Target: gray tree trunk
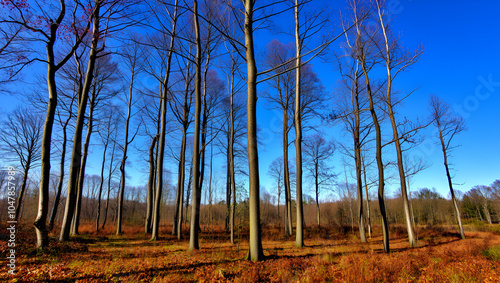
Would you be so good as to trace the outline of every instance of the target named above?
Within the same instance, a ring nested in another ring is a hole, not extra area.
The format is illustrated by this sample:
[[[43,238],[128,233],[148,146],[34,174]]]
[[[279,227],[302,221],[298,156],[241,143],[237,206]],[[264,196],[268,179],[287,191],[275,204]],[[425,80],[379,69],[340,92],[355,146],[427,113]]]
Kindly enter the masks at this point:
[[[200,165],[200,138],[201,132],[200,127],[201,121],[201,108],[202,104],[201,97],[201,49],[200,28],[198,10],[198,2],[194,0],[194,19],[196,39],[196,50],[195,69],[196,67],[195,76],[195,122],[193,152],[193,170],[192,193],[192,209],[190,221],[190,241],[188,250],[190,251],[199,249],[199,233],[200,201],[201,199],[200,168],[203,164]]]
[[[300,58],[301,54],[302,42],[299,29],[300,25],[299,20],[299,5],[298,0],[295,0],[294,14],[295,16],[295,32],[296,54],[295,84],[295,110],[294,115],[296,138],[295,137],[296,159],[296,195],[297,193],[296,202],[297,207],[296,226],[296,238],[295,247],[304,247],[304,217],[303,213],[302,190],[302,127],[301,123],[302,118],[301,107],[301,84],[300,86],[301,70],[300,66],[301,60]]]
[[[78,104],[78,111],[75,128],[74,138],[73,142],[74,142],[70,166],[68,189],[65,211],[59,241],[63,242],[69,239],[71,224],[74,214],[76,202],[78,186],[78,176],[80,172],[82,155],[81,150],[82,134],[84,119],[90,88],[92,84],[94,69],[98,51],[98,46],[100,34],[100,28],[99,24],[100,20],[100,7],[103,2],[95,0],[95,3],[93,29],[92,34],[93,34],[87,71]]]

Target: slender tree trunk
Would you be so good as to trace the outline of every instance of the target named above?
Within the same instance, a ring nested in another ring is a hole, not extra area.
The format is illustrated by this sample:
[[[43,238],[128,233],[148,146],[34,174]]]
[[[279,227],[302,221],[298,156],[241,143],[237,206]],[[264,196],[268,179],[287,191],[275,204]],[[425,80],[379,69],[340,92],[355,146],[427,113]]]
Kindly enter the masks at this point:
[[[317,224],[319,228],[320,226],[320,215],[319,196],[319,178],[318,174],[319,174],[318,162],[316,160],[315,165],[315,171],[314,175],[315,179],[315,191],[316,201],[317,219]]]
[[[151,233],[151,224],[152,220],[154,196],[153,195],[154,188],[155,172],[155,147],[158,136],[154,136],[152,140],[151,145],[149,149],[149,164],[150,166],[148,182],[147,203],[146,212],[145,233]]]
[[[230,132],[227,137],[227,141],[226,160],[226,167],[227,165],[226,172],[226,208],[225,227],[225,231],[228,232],[230,231],[230,226],[229,228],[230,223],[231,197],[231,181],[230,160]],[[231,125],[228,126],[231,127]]]
[[[100,36],[100,7],[102,2],[96,0],[95,4],[94,13],[93,31],[92,32],[93,35],[88,65],[84,83],[79,100],[79,104],[73,143],[74,142],[69,175],[69,180],[65,211],[60,236],[59,241],[63,242],[69,239],[71,224],[74,214],[76,202],[78,185],[78,176],[80,172],[82,154],[81,153],[81,144],[84,119],[90,88],[92,84],[94,73],[94,69],[97,58],[99,38]]]
[[[103,155],[103,159],[101,168],[100,179],[97,208],[96,221],[96,231],[100,230],[99,229],[99,223],[101,211],[101,199],[104,182],[104,172],[105,168],[106,154],[109,143],[109,140],[107,140],[104,145]]]
[[[295,0],[294,15],[295,13],[295,32],[296,54],[295,84],[295,111],[294,116],[296,137],[295,141],[296,155],[296,191],[297,195],[296,200],[297,207],[296,232],[296,238],[295,247],[304,247],[304,221],[302,195],[302,127],[301,123],[302,118],[301,103],[301,87],[300,83],[301,75],[300,60],[302,44],[299,32],[300,23],[299,22],[299,4],[298,0]]]
[[[283,110],[283,140],[284,170],[284,175],[285,197],[285,235],[291,236],[293,232],[292,223],[291,191],[289,165],[288,161],[289,157],[288,150],[288,107],[284,107]]]
[[[104,216],[102,227],[102,229],[104,229],[106,222],[108,213],[109,201],[110,194],[111,188],[111,181],[113,169],[112,168],[113,165],[115,152],[116,142],[113,141],[113,145],[111,154],[111,158],[109,168],[108,178],[107,185],[108,188],[107,193],[106,203],[105,207]]]
[[[166,126],[167,122],[166,118],[167,110],[167,103],[168,89],[167,89],[169,82],[171,65],[171,61],[173,56],[173,52],[175,39],[178,14],[178,0],[175,0],[172,27],[169,49],[167,57],[167,62],[164,80],[162,85],[161,102],[161,126],[159,138],[158,158],[156,179],[157,179],[154,210],[152,235],[151,240],[156,240],[159,238],[160,212],[161,198],[163,183],[163,169],[165,145]]]
[[[235,219],[236,197],[236,186],[235,177],[234,154],[235,130],[234,95],[234,81],[235,77],[234,64],[233,60],[233,65],[231,71],[230,100],[230,128],[229,151],[229,168],[230,186],[232,190],[232,200],[230,214],[230,230],[231,244],[235,245],[234,237]]]
[[[200,29],[198,11],[198,2],[194,0],[194,20],[196,39],[196,62],[195,69],[196,67],[195,78],[195,122],[193,152],[193,165],[192,198],[192,209],[190,221],[190,241],[188,250],[190,251],[199,249],[199,230],[200,204],[199,200],[201,200],[200,157],[200,133],[201,103],[202,105],[201,96],[201,48]]]
[[[369,100],[369,107],[373,122],[376,134],[376,159],[378,171],[379,180],[378,181],[378,199],[382,222],[383,242],[384,252],[388,253],[390,252],[389,237],[389,228],[386,209],[385,207],[384,196],[385,179],[384,178],[384,167],[382,157],[382,133],[377,114],[375,110],[373,98],[373,94],[371,90],[371,86],[366,65],[364,57],[360,62],[362,67],[365,79],[365,82]]]
[[[189,175],[188,180],[188,185],[185,187],[187,188],[186,193],[185,215],[184,223],[187,225],[188,219],[188,215],[189,201],[191,197],[192,180],[193,176],[193,162],[191,159]],[[189,220],[190,222],[190,219]]]
[[[48,244],[48,230],[46,225],[46,221],[48,213],[49,197],[49,186],[51,163],[50,165],[51,149],[51,141],[58,96],[57,98],[56,71],[62,66],[62,62],[56,65],[55,61],[54,46],[56,41],[58,29],[65,16],[66,9],[65,2],[61,1],[61,5],[59,15],[55,22],[50,24],[50,31],[46,45],[47,61],[47,73],[48,99],[47,109],[41,147],[41,167],[40,176],[39,195],[38,210],[34,225],[37,238],[37,248],[45,248]]]
[[[28,173],[30,168],[31,158],[31,154],[29,154],[25,165],[24,168],[23,177],[21,185],[21,187],[15,211],[15,221],[18,221],[18,218],[20,211],[27,182]]]
[[[407,183],[408,197],[410,213],[410,217],[412,222],[412,225],[415,229],[416,227],[415,218],[414,214],[413,205],[412,196],[410,186],[410,181],[408,177],[407,179]]]
[[[177,235],[178,239],[182,239],[182,230],[183,206],[184,194],[185,172],[185,156],[186,150],[187,128],[187,124],[183,127],[183,134],[181,148],[181,152],[179,168],[179,173],[180,177],[179,179],[180,183],[179,184],[180,190],[179,195],[180,193],[180,200],[178,210],[178,216],[179,216],[176,224],[177,226]],[[185,118],[188,119],[187,115]],[[186,122],[187,123],[187,119]]]
[[[256,87],[257,77],[257,68],[255,60],[253,32],[253,22],[254,0],[244,0],[245,12],[245,17],[244,30],[246,53],[247,73],[247,128],[248,150],[249,174],[249,231],[250,229],[248,259],[254,261],[259,261],[264,259],[261,237],[260,208],[260,189],[257,135],[257,127],[256,123],[257,117],[257,91]]]
[[[363,192],[362,169],[361,154],[360,131],[360,118],[359,99],[358,76],[359,66],[359,62],[357,61],[355,73],[354,84],[354,93],[355,121],[355,125],[353,134],[354,138],[354,148],[355,154],[354,154],[356,170],[357,189],[358,199],[358,224],[359,228],[360,240],[362,243],[366,242],[365,224],[365,220],[363,206]]]
[[[68,118],[65,122],[62,129],[63,131],[63,139],[61,151],[60,168],[60,174],[58,184],[57,191],[54,202],[53,207],[48,226],[48,230],[51,231],[54,225],[57,213],[63,186],[64,182],[65,170],[65,162],[67,142],[67,127],[71,118],[71,112]],[[71,109],[72,102],[70,107]]]
[[[446,171],[447,178],[453,205],[455,211],[455,215],[460,232],[461,239],[465,239],[465,235],[461,219],[461,214],[455,194],[453,187],[453,185],[447,159],[448,159],[447,151],[442,131],[441,126],[442,125],[438,124],[438,127],[441,145],[444,158],[444,164]]]
[[[401,192],[403,200],[403,204],[410,247],[417,247],[418,245],[417,239],[413,229],[408,201],[408,195],[406,185],[402,152],[397,125],[394,113],[391,99],[392,91],[392,80],[393,82],[392,70],[393,66],[391,48],[388,38],[386,29],[386,25],[384,25],[380,8],[377,2],[381,30],[385,41],[385,52],[384,57],[387,74],[387,78],[386,99],[388,110],[388,115],[390,119],[393,132],[393,137],[395,145],[397,158],[398,168],[400,179]]]
[[[213,142],[211,142],[210,145],[210,158],[209,177],[209,186],[208,190],[209,196],[209,221],[210,225],[213,225],[213,206],[212,199],[213,195],[212,188],[213,165]],[[212,131],[213,128],[211,128],[211,138],[213,134]]]
[[[365,188],[366,198],[366,209],[367,213],[366,214],[367,218],[368,234],[369,238],[371,238],[371,215],[370,202],[370,198],[368,188],[367,178],[365,162],[364,163],[364,158],[361,151],[360,159],[361,158],[363,169],[364,184]]]
[[[93,116],[95,105],[95,94],[96,96],[95,89],[94,90],[92,97],[90,101],[88,122],[85,142],[84,143],[84,149],[82,157],[80,172],[78,176],[78,187],[76,203],[76,208],[72,222],[71,231],[71,235],[78,235],[79,222],[80,218],[81,210],[81,204],[82,200],[83,188],[85,177],[85,172],[88,153],[90,142],[91,135],[93,130]]]
[[[133,91],[134,81],[136,73],[136,58],[133,58],[134,62],[131,67],[131,78],[129,86],[129,90],[127,110],[127,114],[125,126],[125,134],[124,141],[123,154],[120,167],[121,176],[119,196],[117,215],[117,228],[116,235],[120,235],[122,232],[123,206],[125,190],[125,174],[126,170],[125,169],[128,149],[128,145],[132,142],[129,139],[129,130],[131,115],[131,111],[133,95]],[[137,54],[133,55],[136,56]]]

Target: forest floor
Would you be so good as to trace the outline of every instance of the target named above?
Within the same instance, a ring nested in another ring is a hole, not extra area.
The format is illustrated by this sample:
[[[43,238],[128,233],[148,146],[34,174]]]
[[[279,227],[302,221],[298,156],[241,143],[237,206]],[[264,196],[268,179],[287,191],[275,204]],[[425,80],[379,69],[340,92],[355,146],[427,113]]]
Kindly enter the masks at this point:
[[[263,244],[266,260],[254,263],[244,259],[248,248],[247,233],[241,232],[241,244],[231,245],[228,237],[221,227],[215,229],[203,228],[200,238],[200,251],[188,252],[188,230],[184,234],[184,240],[179,241],[166,230],[161,230],[162,239],[152,242],[142,231],[142,227],[126,227],[122,236],[114,236],[111,229],[98,232],[92,232],[92,225],[81,227],[81,235],[74,237],[67,243],[58,243],[56,235],[52,235],[49,247],[43,254],[34,248],[35,234],[31,228],[18,229],[16,241],[16,275],[8,274],[7,262],[3,260],[0,269],[0,281],[7,280],[14,282],[36,281],[47,282],[112,282],[116,281],[139,282],[341,282],[500,282],[500,233],[484,232],[466,232],[466,240],[459,240],[457,233],[443,228],[418,228],[419,248],[409,249],[404,227],[392,227],[391,232],[391,253],[383,253],[380,229],[375,229],[373,237],[366,243],[360,243],[357,235],[348,228],[341,229],[333,227],[308,227],[306,231],[305,248],[294,248],[294,237],[286,237],[276,228],[263,228]],[[9,249],[4,237],[0,242],[2,260],[7,258]]]

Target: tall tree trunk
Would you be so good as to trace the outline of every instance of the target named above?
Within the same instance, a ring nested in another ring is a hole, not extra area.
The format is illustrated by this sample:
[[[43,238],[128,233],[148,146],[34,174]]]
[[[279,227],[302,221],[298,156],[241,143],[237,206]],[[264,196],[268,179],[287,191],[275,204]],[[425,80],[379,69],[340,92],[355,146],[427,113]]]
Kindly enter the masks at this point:
[[[146,214],[145,229],[145,233],[151,233],[151,227],[153,208],[154,197],[153,194],[154,189],[155,171],[155,147],[158,136],[154,136],[152,140],[151,145],[149,149],[149,163],[150,167],[148,181],[147,201]]]
[[[188,180],[188,183],[186,187],[187,188],[186,192],[185,207],[185,215],[184,224],[187,225],[188,219],[188,215],[189,201],[191,198],[192,181],[193,175],[193,161],[191,160],[190,164],[190,168]]]
[[[37,248],[45,248],[49,243],[48,230],[46,224],[46,219],[48,214],[49,196],[50,165],[51,149],[51,140],[57,102],[57,96],[56,73],[59,68],[65,63],[63,59],[57,66],[55,62],[54,46],[56,41],[58,29],[65,16],[66,9],[65,2],[61,1],[60,11],[56,21],[50,24],[50,33],[46,42],[47,62],[47,70],[48,102],[41,147],[41,167],[40,176],[39,195],[38,210],[34,225],[37,238]]]
[[[444,164],[446,171],[447,178],[453,205],[455,211],[455,215],[460,232],[461,239],[465,239],[465,235],[461,219],[461,214],[455,194],[452,181],[447,159],[448,159],[448,156],[446,147],[442,131],[441,125],[439,123],[438,125],[439,135],[442,148],[442,150],[444,158]]]
[[[285,107],[282,109],[283,113],[283,148],[284,162],[283,167],[284,165],[284,175],[285,197],[285,235],[291,236],[293,232],[292,223],[292,215],[291,196],[290,173],[288,159],[289,161],[288,146],[288,107]]]
[[[83,151],[80,172],[78,176],[78,186],[76,203],[76,207],[73,218],[71,226],[71,235],[78,235],[79,221],[80,219],[83,188],[85,177],[85,172],[88,153],[90,142],[91,135],[93,130],[93,116],[95,105],[95,97],[96,93],[94,88],[92,97],[90,100],[89,110],[89,114],[87,127],[86,138],[84,144],[84,149]]]
[[[101,211],[101,199],[104,182],[104,172],[105,168],[106,154],[109,143],[109,140],[107,140],[104,145],[103,155],[103,159],[101,167],[100,180],[98,196],[97,210],[96,219],[96,231],[100,230],[99,229],[99,223]]]
[[[113,141],[113,145],[111,154],[111,158],[109,168],[108,178],[107,185],[108,188],[106,202],[104,214],[103,224],[102,225],[102,229],[104,229],[107,219],[109,204],[109,200],[111,188],[111,180],[113,171],[112,166],[113,168],[114,157],[115,153],[116,143],[117,142]]]
[[[235,169],[234,162],[234,157],[235,127],[234,93],[235,68],[235,64],[233,60],[233,64],[231,70],[230,98],[230,137],[228,146],[229,148],[229,169],[230,185],[232,192],[229,194],[232,194],[232,201],[230,209],[230,221],[229,219],[231,244],[235,244],[234,237],[235,219],[236,197]]]
[[[314,175],[315,179],[315,198],[316,202],[317,218],[317,224],[319,228],[320,226],[320,215],[319,196],[319,178],[318,173],[319,175],[319,170],[318,166],[319,166],[317,161],[315,161],[315,171]]]
[[[125,133],[123,150],[122,161],[121,159],[120,170],[121,174],[118,206],[117,213],[117,226],[116,235],[120,235],[122,232],[123,208],[125,190],[126,174],[125,176],[126,171],[125,169],[128,149],[128,145],[132,142],[129,139],[129,130],[131,115],[131,108],[132,106],[134,81],[136,74],[136,58],[133,58],[134,62],[131,67],[131,77],[129,86],[129,90],[127,110],[127,114],[125,126]],[[132,55],[136,57],[136,54]]]
[[[358,205],[358,224],[359,228],[360,240],[362,243],[366,242],[365,223],[364,213],[363,206],[363,192],[362,171],[361,154],[360,131],[360,118],[359,99],[358,76],[359,63],[360,62],[356,61],[356,69],[354,81],[354,94],[355,118],[354,139],[354,143],[356,174],[357,183]]]
[[[226,200],[226,208],[225,227],[225,231],[228,232],[230,231],[230,217],[231,211],[230,213],[231,207],[231,181],[230,160],[230,138],[230,132],[229,135],[227,135],[227,139],[226,160],[226,196],[225,194]],[[231,127],[231,125],[228,126]]]
[[[253,22],[254,0],[244,0],[245,12],[245,17],[244,30],[246,54],[247,72],[247,129],[248,151],[249,173],[249,228],[250,232],[249,241],[249,250],[247,258],[253,261],[259,261],[264,259],[261,237],[260,208],[260,190],[258,153],[257,132],[257,126],[256,122],[257,118],[257,91],[256,87],[257,79],[257,68],[255,60],[253,32]]]
[[[64,183],[65,169],[66,148],[67,146],[67,127],[72,115],[70,111],[69,115],[62,128],[63,132],[63,139],[61,151],[60,168],[60,173],[57,190],[49,222],[48,227],[49,232],[53,228],[59,205],[62,189]],[[73,99],[70,107],[71,108],[73,103]]]
[[[388,110],[388,115],[390,119],[393,132],[393,137],[395,145],[397,158],[398,168],[400,179],[401,192],[403,200],[403,204],[408,235],[409,243],[410,247],[417,247],[418,245],[417,239],[413,229],[410,212],[408,201],[408,195],[406,185],[406,178],[404,170],[402,151],[396,120],[391,99],[392,91],[392,80],[393,82],[392,70],[393,66],[392,57],[391,43],[389,42],[385,24],[383,22],[382,16],[379,3],[377,3],[381,30],[384,38],[385,48],[384,60],[385,62],[387,77],[386,99]]]
[[[18,221],[20,211],[26,186],[27,184],[28,173],[30,168],[31,160],[31,153],[28,155],[26,163],[24,167],[22,183],[21,182],[21,187],[15,211],[15,221]]]
[[[368,234],[369,238],[371,238],[371,215],[370,202],[370,198],[368,188],[367,178],[365,162],[364,163],[364,158],[361,151],[361,155],[360,156],[362,161],[363,171],[364,182],[366,197],[366,209],[367,213],[366,214],[367,218]]]
[[[179,161],[178,178],[178,194],[179,202],[177,206],[177,219],[175,223],[177,226],[177,238],[180,240],[182,237],[182,228],[183,212],[185,173],[186,167],[185,169],[186,149],[187,133],[189,125],[190,100],[188,100],[189,93],[190,79],[190,73],[189,60],[186,67],[187,71],[185,84],[184,97],[183,113],[182,128],[182,137],[180,157]]]
[[[93,29],[92,33],[93,35],[86,75],[81,94],[79,98],[78,111],[75,128],[74,138],[73,142],[74,142],[70,166],[68,189],[65,211],[59,241],[63,242],[69,239],[71,224],[74,214],[76,202],[78,185],[78,176],[80,172],[82,152],[81,151],[82,133],[86,108],[90,89],[93,80],[95,63],[96,63],[100,33],[100,28],[99,24],[100,20],[100,7],[103,2],[96,0],[93,14],[94,16]]]
[[[168,89],[170,74],[171,64],[173,53],[176,31],[178,13],[178,0],[175,0],[172,27],[169,49],[167,57],[167,62],[164,80],[162,85],[161,98],[161,126],[159,138],[159,142],[157,168],[156,180],[157,182],[156,187],[152,234],[151,240],[157,240],[159,237],[160,214],[161,198],[163,183],[163,169],[165,145],[166,125],[167,103]]]
[[[301,123],[302,118],[301,103],[301,86],[300,82],[301,76],[301,70],[300,66],[301,62],[300,56],[301,56],[302,41],[300,37],[300,33],[299,29],[300,25],[299,20],[299,4],[298,0],[295,0],[294,14],[295,16],[295,33],[296,55],[295,84],[295,110],[294,117],[296,137],[295,141],[296,155],[296,195],[297,193],[296,202],[297,207],[296,226],[296,238],[295,247],[304,247],[304,221],[302,195],[302,127]]]
[[[202,105],[201,96],[201,50],[200,29],[198,11],[198,2],[194,0],[194,19],[196,39],[196,53],[195,66],[196,70],[195,73],[195,122],[193,152],[193,165],[192,198],[192,211],[190,221],[190,240],[188,249],[190,251],[199,249],[199,230],[200,204],[199,200],[201,200],[200,157],[200,133],[201,103]]]
[[[376,111],[375,111],[373,95],[366,65],[365,58],[360,61],[362,67],[365,79],[366,89],[368,94],[369,102],[369,108],[374,124],[376,135],[376,159],[378,171],[378,199],[382,222],[383,242],[384,252],[388,253],[390,252],[389,237],[389,228],[386,209],[385,207],[384,196],[385,179],[384,178],[384,166],[382,158],[382,134],[381,129]]]

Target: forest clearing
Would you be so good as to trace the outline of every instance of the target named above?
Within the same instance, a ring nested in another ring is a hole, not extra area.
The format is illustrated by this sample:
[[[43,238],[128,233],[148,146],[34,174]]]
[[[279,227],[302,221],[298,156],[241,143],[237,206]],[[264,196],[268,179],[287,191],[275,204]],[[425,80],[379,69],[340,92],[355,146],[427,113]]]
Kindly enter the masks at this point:
[[[178,240],[168,232],[166,226],[159,230],[164,237],[157,241],[149,241],[141,227],[125,227],[123,236],[114,236],[112,227],[95,233],[91,225],[82,225],[80,236],[74,237],[70,242],[60,243],[51,239],[47,253],[38,253],[35,248],[33,231],[22,229],[18,249],[17,273],[14,277],[8,276],[6,266],[2,264],[0,278],[12,277],[12,282],[36,281],[45,282],[206,282],[498,282],[500,275],[500,235],[497,225],[488,227],[494,232],[466,232],[466,240],[460,240],[460,233],[442,227],[418,228],[419,248],[409,248],[404,226],[391,227],[391,254],[384,253],[381,243],[382,239],[380,227],[375,227],[373,237],[366,243],[360,243],[350,228],[330,227],[309,227],[304,248],[295,248],[291,237],[287,238],[274,227],[263,227],[263,244],[265,261],[253,262],[244,259],[248,251],[248,230],[241,232],[241,244],[231,245],[223,227],[203,227],[200,236],[200,250],[187,252],[189,240]],[[6,250],[6,241],[1,241],[2,259]],[[186,239],[189,233],[185,229],[184,234]],[[467,231],[473,228],[466,226]]]

